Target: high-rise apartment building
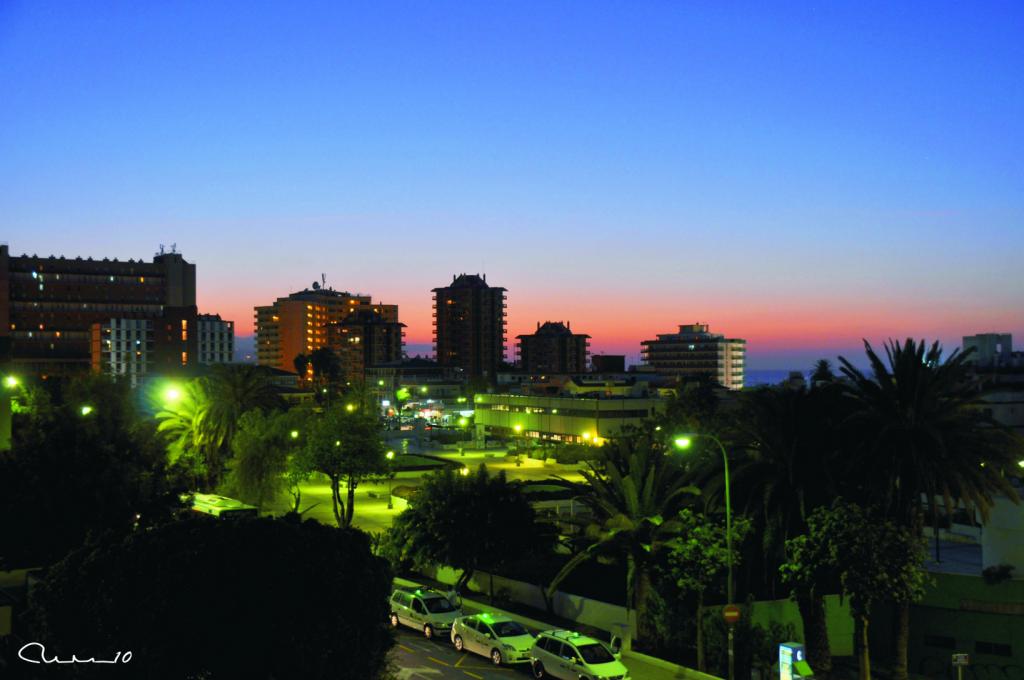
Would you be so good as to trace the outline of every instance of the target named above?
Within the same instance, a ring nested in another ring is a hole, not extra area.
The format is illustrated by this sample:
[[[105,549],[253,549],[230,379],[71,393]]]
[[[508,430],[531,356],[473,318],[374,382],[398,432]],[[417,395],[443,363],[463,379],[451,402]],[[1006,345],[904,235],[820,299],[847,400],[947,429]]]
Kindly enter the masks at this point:
[[[543,324],[537,323],[537,328],[534,334],[525,334],[517,336],[520,369],[527,373],[551,373],[560,374],[585,372],[587,368],[587,358],[589,350],[589,335],[573,333],[568,323],[548,321]]]
[[[339,357],[346,380],[364,380],[366,368],[402,361],[403,329],[405,325],[396,321],[389,321],[380,314],[370,309],[362,308],[350,314],[341,321],[327,326],[327,343]]]
[[[222,319],[219,314],[200,314],[197,319],[198,341],[198,363],[203,364],[210,364],[231,363],[234,358],[234,322]]]
[[[93,325],[109,324],[114,319],[148,320],[154,325],[153,356],[162,365],[180,365],[182,356],[192,356],[196,350],[195,334],[195,265],[185,261],[180,253],[159,251],[150,262],[139,261],[100,260],[31,255],[10,256],[6,245],[0,245],[0,335],[11,339],[13,370],[44,375],[57,375],[89,370],[92,363]],[[173,339],[169,345],[162,342],[169,337]]]
[[[359,311],[368,310],[379,315],[386,321],[398,322],[398,305],[373,304],[369,295],[359,295],[317,287],[306,289],[278,299],[270,305],[255,307],[256,345],[257,363],[288,371],[295,371],[294,359],[301,354],[308,354],[322,347],[328,346],[328,327],[341,322],[350,315]]]
[[[467,377],[495,381],[499,367],[504,361],[505,343],[506,289],[487,285],[486,276],[463,274],[454,277],[448,286],[433,289],[434,299],[434,344],[437,363],[442,366],[461,367]]]
[[[744,379],[746,341],[742,339],[727,338],[723,335],[710,333],[708,324],[681,324],[677,333],[659,334],[655,340],[646,340],[641,343],[644,362],[650,369],[661,375],[680,379],[695,378],[709,378],[730,389],[742,390]]]

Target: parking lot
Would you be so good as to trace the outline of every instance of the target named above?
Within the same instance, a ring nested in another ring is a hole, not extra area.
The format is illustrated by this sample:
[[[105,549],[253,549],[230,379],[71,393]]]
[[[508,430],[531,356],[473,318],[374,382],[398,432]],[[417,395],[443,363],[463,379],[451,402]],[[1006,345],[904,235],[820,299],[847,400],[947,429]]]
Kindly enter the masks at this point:
[[[494,667],[486,657],[456,651],[448,639],[439,637],[433,640],[427,640],[421,633],[405,627],[399,627],[396,631],[396,644],[392,652],[392,657],[397,667],[397,676],[399,680],[433,680],[455,678],[462,680],[473,678],[477,680],[511,680],[532,677],[526,664],[520,668]]]

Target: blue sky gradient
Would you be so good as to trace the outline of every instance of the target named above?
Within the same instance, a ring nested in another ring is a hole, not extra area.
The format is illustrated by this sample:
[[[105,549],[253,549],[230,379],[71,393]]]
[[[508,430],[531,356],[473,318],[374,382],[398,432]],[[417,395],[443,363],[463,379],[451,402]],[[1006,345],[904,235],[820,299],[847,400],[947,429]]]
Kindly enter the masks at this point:
[[[640,340],[697,319],[749,341],[752,367],[786,368],[859,348],[859,340],[911,334],[957,343],[961,334],[1000,330],[1024,335],[1024,169],[1024,4],[1017,2],[783,3],[641,2],[400,3],[0,3],[0,236],[15,252],[148,258],[160,243],[174,243],[199,266],[200,308],[234,317],[245,334],[253,308],[327,274],[329,284],[399,303],[412,343],[430,343],[430,290],[460,271],[487,271],[491,281],[508,288],[512,336],[546,319],[566,319],[593,336],[594,349],[637,353]]]

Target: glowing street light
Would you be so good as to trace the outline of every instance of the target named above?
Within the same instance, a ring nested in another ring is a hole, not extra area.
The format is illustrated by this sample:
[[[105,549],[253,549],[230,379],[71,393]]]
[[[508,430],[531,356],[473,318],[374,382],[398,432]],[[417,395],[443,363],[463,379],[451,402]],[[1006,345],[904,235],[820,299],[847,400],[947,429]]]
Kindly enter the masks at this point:
[[[350,403],[345,406],[347,412],[353,412],[355,409],[355,405]]]
[[[461,427],[466,427],[468,424],[468,418],[464,417],[460,417],[458,420],[458,425]]]
[[[516,433],[518,434],[522,432],[522,425],[520,424],[515,424],[513,428]]]
[[[675,438],[673,442],[676,448],[681,449],[687,449],[691,446],[692,442],[691,438],[687,436]]]
[[[464,466],[460,468],[459,473],[462,476],[468,476],[470,471],[468,467]]]
[[[80,409],[80,414],[83,416],[87,416],[94,411],[93,407],[89,405],[83,405]]]
[[[182,392],[180,388],[174,385],[171,385],[164,390],[163,395],[165,401],[172,404],[180,401],[182,397]]]
[[[391,450],[388,450],[385,455],[386,459],[390,461],[394,459],[395,455],[395,451]]]
[[[291,439],[297,439],[299,436],[299,431],[297,430],[291,430],[290,435]]]
[[[4,378],[4,386],[10,389],[16,388],[19,384],[19,379],[13,375],[9,375]]]

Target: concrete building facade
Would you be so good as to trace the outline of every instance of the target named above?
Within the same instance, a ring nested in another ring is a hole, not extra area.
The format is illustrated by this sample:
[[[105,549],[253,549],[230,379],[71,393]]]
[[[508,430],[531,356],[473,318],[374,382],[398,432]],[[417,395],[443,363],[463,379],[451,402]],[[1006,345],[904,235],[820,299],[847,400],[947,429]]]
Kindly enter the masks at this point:
[[[197,319],[198,339],[198,363],[203,364],[210,364],[231,363],[234,359],[234,322],[222,319],[219,314],[200,314]]]
[[[587,370],[587,359],[589,352],[589,335],[573,333],[568,323],[548,321],[543,324],[538,321],[536,332],[517,336],[518,344],[518,364],[521,371],[534,374],[557,373],[581,373]]]
[[[450,285],[433,289],[434,345],[436,360],[442,366],[460,367],[469,379],[480,378],[493,382],[500,367],[504,363],[506,315],[506,289],[487,285],[486,276],[463,274],[454,277]]]
[[[680,324],[678,332],[658,335],[656,339],[642,341],[642,354],[645,366],[660,375],[680,379],[710,379],[732,390],[741,390],[744,384],[746,340],[710,333],[708,324]]]
[[[155,324],[154,329],[183,320],[194,328],[196,314],[195,267],[175,251],[156,253],[151,262],[138,261],[100,260],[31,255],[11,256],[6,245],[0,245],[0,337],[11,338],[13,370],[45,376],[89,371],[92,361],[92,326],[116,319],[149,319]],[[190,344],[189,352],[195,352],[195,346]]]

